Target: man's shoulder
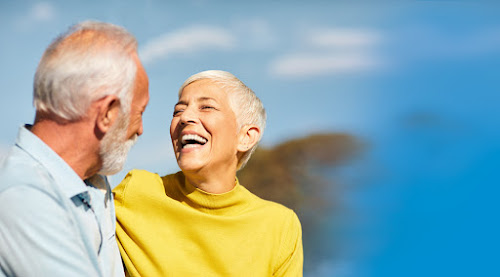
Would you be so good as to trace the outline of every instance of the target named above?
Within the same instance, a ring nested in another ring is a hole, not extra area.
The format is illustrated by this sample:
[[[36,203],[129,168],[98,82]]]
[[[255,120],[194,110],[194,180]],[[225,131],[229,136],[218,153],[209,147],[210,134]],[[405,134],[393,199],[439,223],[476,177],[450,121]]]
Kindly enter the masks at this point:
[[[21,187],[33,187],[31,188],[46,190],[51,178],[50,174],[44,166],[34,159],[27,153],[21,149],[13,145],[0,167],[0,193],[8,188]]]
[[[13,147],[0,167],[0,215],[3,221],[7,217],[31,218],[45,210],[52,208],[58,205],[53,203],[59,203],[59,198],[53,187],[53,179],[47,169],[20,149]]]

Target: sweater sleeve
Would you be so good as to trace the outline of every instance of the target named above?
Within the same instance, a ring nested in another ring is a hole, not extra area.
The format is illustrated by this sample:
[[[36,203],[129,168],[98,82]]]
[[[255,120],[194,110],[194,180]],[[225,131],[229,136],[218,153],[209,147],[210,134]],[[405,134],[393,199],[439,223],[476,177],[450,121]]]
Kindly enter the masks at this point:
[[[124,179],[113,190],[115,209],[117,222],[116,229],[117,240],[125,271],[125,276],[138,276],[138,274],[127,251],[125,251],[124,244],[127,240],[130,240],[127,230],[126,226],[129,220],[128,216],[130,216],[130,211],[128,211],[125,202],[125,194],[128,188],[133,185],[135,178],[140,172],[136,172],[139,170],[133,170],[128,172]]]
[[[280,263],[272,276],[281,276],[303,276],[303,255],[302,234],[302,230],[300,222],[296,214],[292,210],[285,230],[285,234],[280,253]]]
[[[154,231],[145,232],[145,229],[152,225],[149,224],[151,217],[147,215],[158,212],[151,208],[151,197],[161,194],[164,189],[160,178],[157,174],[142,170],[135,169],[130,171],[118,186],[113,190],[114,194],[115,208],[117,221],[116,230],[118,245],[125,268],[126,276],[140,276],[141,267],[150,260],[148,249],[144,244],[144,240],[150,236],[154,236]],[[145,276],[159,276],[156,274],[143,274]]]
[[[115,204],[115,206],[119,206],[123,205],[124,199],[124,194],[128,184],[130,182],[132,178],[133,170],[129,172],[128,172],[126,176],[124,178],[112,191]]]

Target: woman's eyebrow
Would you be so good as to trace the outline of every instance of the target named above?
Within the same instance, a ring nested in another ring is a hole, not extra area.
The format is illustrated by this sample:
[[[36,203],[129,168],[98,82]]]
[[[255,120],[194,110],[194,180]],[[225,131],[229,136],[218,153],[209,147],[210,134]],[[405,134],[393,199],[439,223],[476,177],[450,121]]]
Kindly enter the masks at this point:
[[[187,102],[182,100],[178,101],[175,105],[175,106],[180,105],[187,105]]]
[[[211,97],[202,96],[197,99],[197,101],[212,101],[217,102],[217,100],[215,98]],[[175,106],[180,105],[188,105],[188,102],[183,100],[179,100],[175,105]]]
[[[217,102],[218,101],[214,98],[210,97],[199,97],[198,100],[201,101],[213,101]]]

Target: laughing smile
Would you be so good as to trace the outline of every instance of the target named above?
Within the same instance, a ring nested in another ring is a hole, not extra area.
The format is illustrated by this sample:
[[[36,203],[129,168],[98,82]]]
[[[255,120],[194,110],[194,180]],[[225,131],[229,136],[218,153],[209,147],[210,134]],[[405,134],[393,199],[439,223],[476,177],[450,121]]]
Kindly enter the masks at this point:
[[[181,136],[181,143],[182,149],[192,148],[202,146],[206,144],[208,140],[196,134],[185,134]]]

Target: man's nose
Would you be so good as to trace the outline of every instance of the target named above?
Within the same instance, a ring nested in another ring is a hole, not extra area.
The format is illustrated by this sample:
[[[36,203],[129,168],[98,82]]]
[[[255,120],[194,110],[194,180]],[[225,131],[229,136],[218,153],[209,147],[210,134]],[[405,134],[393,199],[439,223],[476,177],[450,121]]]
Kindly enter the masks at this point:
[[[137,132],[137,135],[140,136],[143,134],[143,122],[141,118],[140,126]]]

